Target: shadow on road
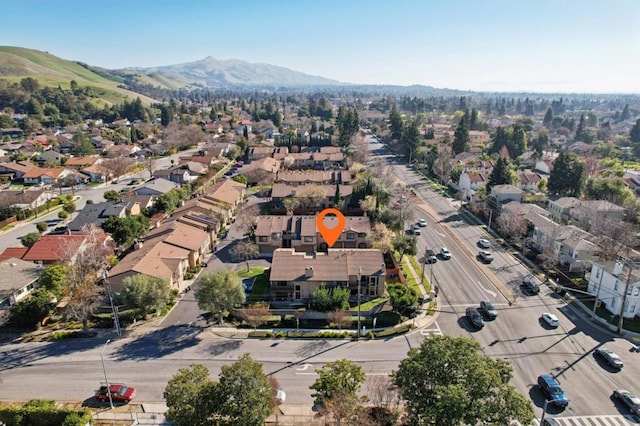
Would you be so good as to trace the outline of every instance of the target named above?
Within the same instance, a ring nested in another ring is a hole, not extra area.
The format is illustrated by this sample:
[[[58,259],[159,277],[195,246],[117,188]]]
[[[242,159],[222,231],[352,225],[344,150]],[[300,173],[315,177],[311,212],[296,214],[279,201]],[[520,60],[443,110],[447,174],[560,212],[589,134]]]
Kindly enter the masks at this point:
[[[144,360],[161,358],[187,348],[197,346],[200,342],[199,335],[202,331],[200,327],[175,326],[162,329],[155,330],[119,347],[116,351],[113,352],[112,357],[117,360]]]

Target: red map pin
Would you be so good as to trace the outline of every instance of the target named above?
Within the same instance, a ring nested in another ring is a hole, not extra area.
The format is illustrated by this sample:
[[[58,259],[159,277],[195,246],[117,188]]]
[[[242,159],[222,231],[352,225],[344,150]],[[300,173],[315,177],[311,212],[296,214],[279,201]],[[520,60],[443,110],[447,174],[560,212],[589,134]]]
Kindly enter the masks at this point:
[[[340,236],[344,229],[345,225],[345,218],[343,214],[338,210],[334,208],[329,208],[321,211],[318,215],[316,219],[316,225],[322,236],[329,247],[332,247]],[[324,217],[331,214],[336,216],[337,220],[337,226],[330,228],[325,225],[324,221]]]

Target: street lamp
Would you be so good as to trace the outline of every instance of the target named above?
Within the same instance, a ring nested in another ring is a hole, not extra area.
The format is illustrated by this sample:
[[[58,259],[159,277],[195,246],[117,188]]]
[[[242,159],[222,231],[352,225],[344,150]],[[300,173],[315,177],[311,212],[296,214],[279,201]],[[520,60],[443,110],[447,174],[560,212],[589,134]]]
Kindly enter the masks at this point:
[[[359,267],[357,277],[357,289],[358,295],[357,293],[358,303],[358,310],[357,329],[358,327],[357,334],[357,339],[358,341],[360,337],[361,321],[361,289],[362,269],[360,265]]]
[[[543,426],[548,404],[550,401],[545,399],[544,403],[543,412],[540,421],[540,425]]]
[[[104,352],[107,346],[110,342],[112,340],[108,339],[105,343],[101,352],[101,360],[105,381],[105,382],[107,389],[108,399],[109,397],[110,408],[113,409],[114,407],[111,393],[110,389],[110,385],[107,376],[107,374],[104,361]]]

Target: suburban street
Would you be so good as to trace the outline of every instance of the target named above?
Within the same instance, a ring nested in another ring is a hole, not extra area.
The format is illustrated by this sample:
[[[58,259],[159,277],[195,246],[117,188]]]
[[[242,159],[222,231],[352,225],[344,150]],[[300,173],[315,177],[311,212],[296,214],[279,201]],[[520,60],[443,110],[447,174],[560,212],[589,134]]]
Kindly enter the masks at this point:
[[[614,388],[624,388],[639,394],[640,387],[634,379],[640,372],[639,353],[630,351],[633,345],[627,340],[595,326],[591,320],[584,318],[544,285],[539,295],[528,295],[520,289],[521,279],[529,273],[523,264],[500,246],[491,246],[495,260],[489,265],[481,264],[476,258],[479,238],[490,238],[472,219],[459,211],[459,202],[441,196],[432,191],[418,174],[390,154],[381,156],[393,165],[395,177],[416,191],[418,197],[412,198],[413,223],[423,217],[427,223],[418,239],[419,258],[427,248],[437,251],[446,245],[453,257],[425,267],[425,273],[439,288],[440,307],[435,321],[425,329],[419,329],[402,336],[370,341],[323,340],[243,339],[222,337],[209,329],[190,292],[160,325],[146,334],[118,339],[105,346],[106,338],[20,343],[5,341],[0,344],[0,400],[43,398],[61,400],[83,400],[90,397],[97,384],[104,379],[100,355],[104,352],[105,369],[111,382],[125,382],[137,388],[139,401],[162,401],[165,384],[180,369],[199,362],[209,368],[215,378],[222,367],[246,352],[263,365],[264,371],[275,376],[287,394],[287,404],[312,404],[310,385],[317,379],[314,370],[329,361],[346,358],[361,365],[369,376],[388,375],[406,355],[409,348],[417,346],[432,333],[472,337],[478,341],[487,355],[508,360],[514,368],[513,382],[519,391],[530,397],[536,407],[535,416],[540,417],[545,400],[535,385],[537,376],[546,372],[556,377],[570,400],[569,406],[561,412],[552,408],[547,411],[555,417],[564,418],[562,425],[612,425],[639,424],[623,406],[613,402],[610,396]],[[466,306],[478,306],[481,300],[491,300],[498,310],[499,316],[479,331],[472,330],[464,315]],[[626,364],[622,372],[615,372],[593,357],[593,349],[604,346],[618,353]],[[225,263],[224,248],[241,236],[231,233],[226,242],[220,245],[219,256],[209,261],[208,270],[224,267],[235,269],[241,265]],[[17,237],[28,233],[29,224],[1,235],[0,247],[15,246]],[[84,199],[98,200],[106,189],[119,189],[123,183],[79,192]],[[554,313],[561,321],[557,329],[545,328],[539,319],[543,312]],[[370,140],[370,150],[382,153],[383,145]]]

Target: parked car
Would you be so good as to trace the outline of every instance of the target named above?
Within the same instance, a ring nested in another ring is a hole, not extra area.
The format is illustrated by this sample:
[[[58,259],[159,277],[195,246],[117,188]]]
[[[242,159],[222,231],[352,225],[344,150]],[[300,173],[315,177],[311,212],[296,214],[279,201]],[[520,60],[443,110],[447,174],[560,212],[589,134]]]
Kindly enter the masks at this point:
[[[427,250],[426,253],[426,263],[432,264],[437,262],[437,257],[434,251],[432,250]]]
[[[598,356],[610,366],[614,368],[619,370],[623,368],[624,364],[620,357],[615,353],[609,350],[603,348],[599,348],[594,351],[594,355]]]
[[[557,381],[550,375],[545,375],[538,376],[538,386],[541,391],[546,397],[550,402],[553,405],[560,407],[564,407],[568,406],[569,402],[564,392]]]
[[[493,256],[492,255],[489,251],[483,250],[479,252],[478,256],[482,262],[486,264],[490,264],[493,260]]]
[[[491,302],[487,300],[482,300],[484,301],[481,301],[479,310],[485,317],[489,319],[493,319],[497,318],[498,314],[497,310]]]
[[[491,247],[489,240],[482,238],[478,241],[478,245],[482,248],[483,248],[487,249]]]
[[[417,224],[421,227],[426,227],[427,225],[427,223],[425,219],[420,219]]]
[[[549,313],[543,313],[541,317],[542,321],[548,325],[549,327],[556,328],[559,326],[559,321],[557,317],[553,314]]]
[[[415,235],[421,235],[421,231],[419,226],[418,225],[414,225],[412,229],[412,233]]]
[[[243,167],[243,163],[241,162],[236,162],[234,165],[234,167],[239,168]]]
[[[615,389],[613,392],[613,397],[617,399],[627,406],[632,414],[636,415],[640,415],[640,398],[626,390],[622,389]]]
[[[122,384],[113,383],[109,385],[109,389],[111,394],[111,400],[114,402],[124,402],[128,403],[135,397],[136,393],[136,389],[132,387],[127,386]],[[101,385],[99,389],[95,393],[94,398],[99,401],[109,401],[109,393],[106,385]]]
[[[284,390],[278,389],[276,390],[274,390],[274,399],[277,405],[283,404],[286,400],[286,394]]]
[[[440,250],[440,257],[445,260],[449,260],[451,258],[451,254],[447,247],[442,247]]]
[[[524,278],[522,282],[522,286],[528,291],[533,294],[537,294],[540,292],[540,288],[538,284],[535,280],[532,275],[529,275]]]
[[[466,316],[473,327],[477,329],[482,329],[484,326],[484,321],[481,314],[480,313],[477,308],[473,307],[468,307],[466,310]]]

